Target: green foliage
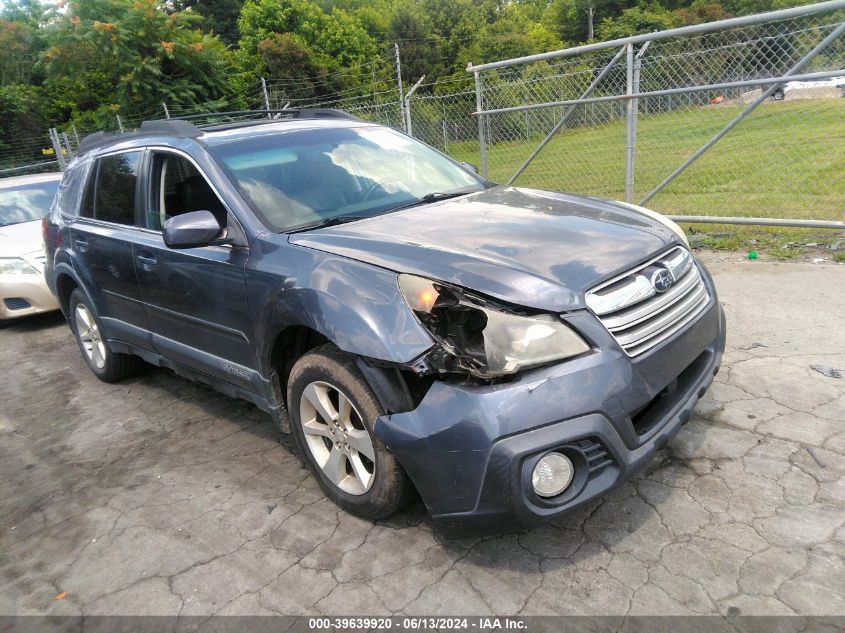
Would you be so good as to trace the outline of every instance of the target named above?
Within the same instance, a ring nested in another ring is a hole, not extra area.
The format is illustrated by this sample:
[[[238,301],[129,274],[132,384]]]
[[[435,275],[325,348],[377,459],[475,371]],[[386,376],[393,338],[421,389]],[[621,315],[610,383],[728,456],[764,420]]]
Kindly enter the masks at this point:
[[[31,145],[32,139],[43,137],[46,126],[45,116],[41,106],[44,102],[43,90],[35,86],[16,84],[0,86],[0,148],[9,151],[14,155],[21,155],[17,149],[24,145]],[[31,160],[38,159],[37,155],[24,154],[20,157],[25,160]]]
[[[238,54],[239,63],[255,80],[259,75],[282,80],[298,80],[294,97],[299,98],[332,93],[360,83],[370,77],[360,67],[377,56],[376,44],[355,14],[336,7],[329,14],[310,0],[247,0],[242,9],[238,24],[241,35]],[[299,65],[294,68],[284,66],[295,62]],[[339,72],[348,68],[350,72]]]
[[[419,90],[443,95],[470,80],[464,70],[467,62],[481,63],[557,49],[588,40],[591,23],[599,40],[798,4],[806,0],[71,0],[62,11],[43,0],[0,0],[0,143],[14,143],[21,138],[41,136],[46,127],[72,121],[79,127],[115,127],[115,113],[128,125],[161,113],[161,101],[180,111],[247,106],[245,94],[255,100],[260,76],[268,79],[274,101],[318,98],[392,90],[394,85],[393,43],[400,44],[403,80],[409,85],[425,74],[427,85]],[[541,63],[525,69],[526,79],[546,74],[544,85],[555,86],[554,72]],[[528,98],[492,75],[488,80],[515,99]],[[528,118],[514,115],[513,127],[531,133]],[[571,83],[552,90],[568,94],[578,87]],[[756,57],[774,54],[761,46]],[[431,103],[432,114],[444,104]],[[795,48],[804,46],[798,37]]]
[[[420,6],[407,3],[399,6],[390,23],[389,34],[393,41],[402,41],[402,62],[403,76],[409,81],[415,81],[424,74],[432,80],[442,72],[438,50],[442,45],[442,40],[433,34],[430,17],[423,12]]]
[[[478,46],[480,54],[479,61],[486,62],[532,54],[562,47],[562,43],[556,35],[539,22],[532,21],[523,7],[518,4],[508,4],[503,7],[496,20],[483,28],[479,37]]]
[[[33,37],[32,33],[23,23],[14,21],[0,20],[0,50],[4,51],[0,62],[0,86],[16,83],[25,83],[29,80],[35,56]]]
[[[230,93],[228,53],[218,37],[202,33],[194,27],[197,17],[188,12],[170,14],[160,11],[153,0],[87,0],[83,3],[71,2],[67,13],[56,26],[51,36],[52,45],[43,56],[46,88],[71,118],[93,112],[95,121],[104,122],[114,114],[137,116],[159,111],[163,101],[171,105],[190,105],[226,98]]]
[[[807,4],[806,0],[724,0],[723,4],[726,10],[730,13],[738,15],[744,15],[768,11]]]
[[[229,45],[235,45],[239,37],[237,26],[237,20],[243,5],[243,0],[202,0],[193,5],[192,10],[203,18],[201,23],[204,30],[218,35],[223,42]]]
[[[656,2],[643,2],[642,4],[624,10],[616,19],[604,18],[597,30],[598,40],[607,40],[627,37],[635,34],[652,32],[681,26],[683,22],[681,17],[677,14],[669,11]]]
[[[247,55],[257,55],[259,42],[279,33],[294,33],[315,55],[323,57],[318,62],[326,65],[343,66],[362,63],[373,57],[376,52],[375,44],[356,17],[338,8],[329,14],[309,0],[247,0],[243,7],[238,23],[241,34],[239,45],[242,52]]]

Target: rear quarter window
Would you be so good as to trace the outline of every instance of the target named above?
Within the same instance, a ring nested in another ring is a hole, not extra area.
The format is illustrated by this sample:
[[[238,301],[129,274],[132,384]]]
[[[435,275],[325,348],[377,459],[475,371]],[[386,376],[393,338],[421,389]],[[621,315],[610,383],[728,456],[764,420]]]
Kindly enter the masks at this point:
[[[85,178],[91,166],[92,162],[89,158],[82,158],[77,160],[72,161],[65,172],[61,181],[52,209],[65,216],[75,216],[79,214],[79,199],[82,188],[85,182]]]

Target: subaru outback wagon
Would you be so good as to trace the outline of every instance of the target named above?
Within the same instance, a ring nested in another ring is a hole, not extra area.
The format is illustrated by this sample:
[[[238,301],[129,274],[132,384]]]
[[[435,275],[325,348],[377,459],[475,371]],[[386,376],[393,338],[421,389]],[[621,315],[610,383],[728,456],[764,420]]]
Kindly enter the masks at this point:
[[[48,279],[92,372],[106,382],[129,375],[142,359],[254,403],[290,433],[326,495],[349,512],[371,518],[388,516],[419,494],[440,531],[453,534],[514,529],[560,515],[612,489],[641,468],[687,420],[719,367],[725,339],[724,319],[709,272],[692,255],[680,227],[656,213],[629,204],[490,183],[434,149],[399,132],[331,110],[285,111],[286,119],[194,125],[184,120],[149,121],[134,133],[88,137],[65,173],[53,210],[44,225]]]

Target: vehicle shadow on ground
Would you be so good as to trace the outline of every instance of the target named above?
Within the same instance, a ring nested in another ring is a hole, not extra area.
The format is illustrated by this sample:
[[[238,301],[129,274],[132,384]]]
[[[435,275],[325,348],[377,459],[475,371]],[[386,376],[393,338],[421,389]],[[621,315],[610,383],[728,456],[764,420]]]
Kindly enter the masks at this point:
[[[6,321],[0,322],[0,333],[15,333],[24,334],[32,332],[36,332],[57,326],[65,322],[65,318],[59,310],[51,312],[43,313]]]

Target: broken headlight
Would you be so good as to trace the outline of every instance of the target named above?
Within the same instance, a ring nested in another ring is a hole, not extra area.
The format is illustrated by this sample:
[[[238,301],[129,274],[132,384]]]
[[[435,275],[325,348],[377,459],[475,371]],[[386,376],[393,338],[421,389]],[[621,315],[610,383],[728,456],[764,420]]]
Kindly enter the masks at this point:
[[[469,296],[459,289],[420,277],[403,274],[399,276],[399,288],[409,306],[448,356],[442,362],[446,371],[466,371],[480,377],[490,378],[512,374],[524,369],[579,355],[589,350],[587,343],[556,316],[523,314],[506,311],[481,298]]]

